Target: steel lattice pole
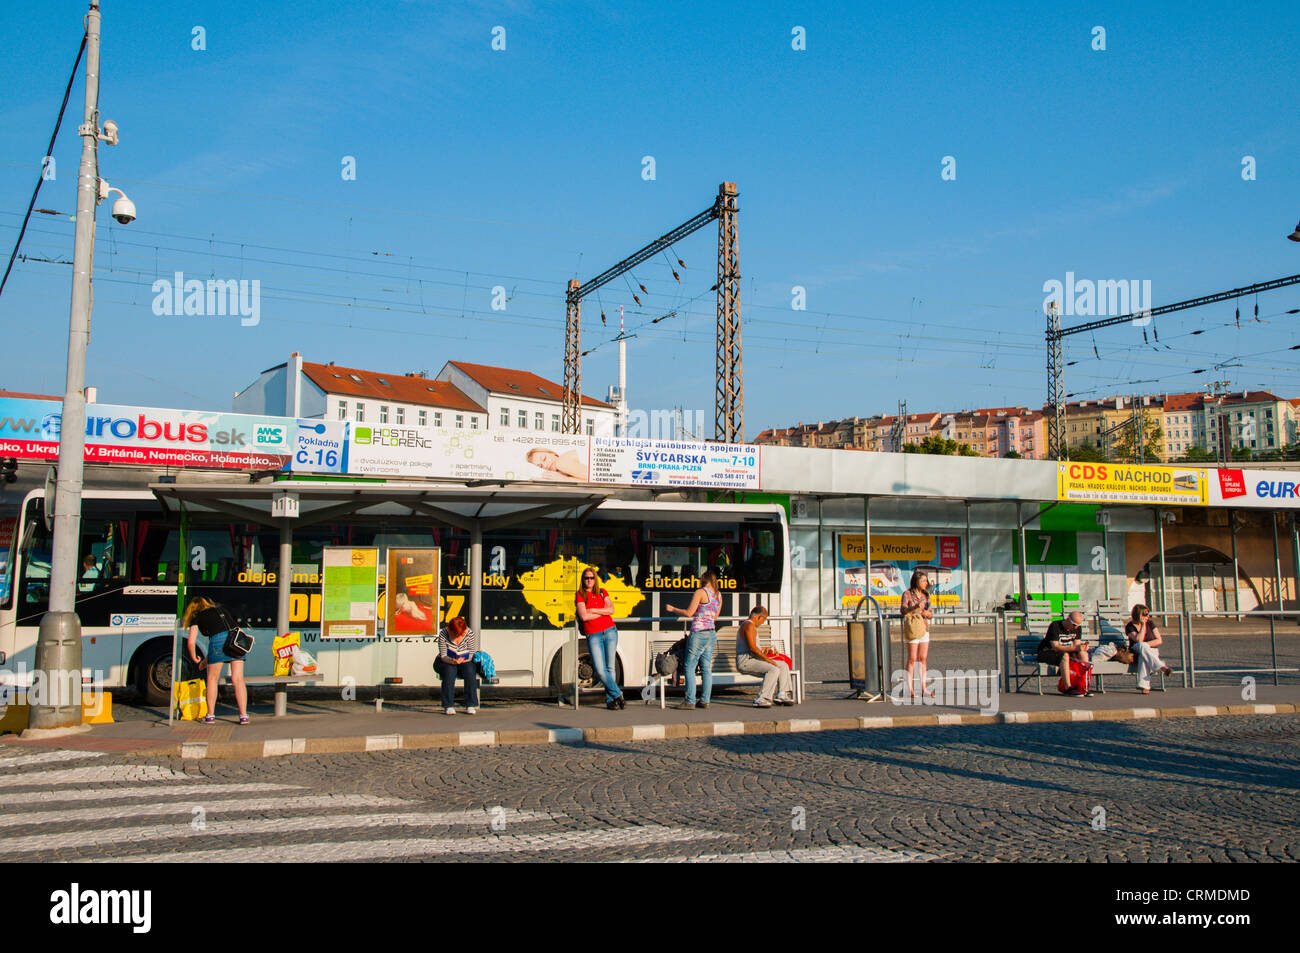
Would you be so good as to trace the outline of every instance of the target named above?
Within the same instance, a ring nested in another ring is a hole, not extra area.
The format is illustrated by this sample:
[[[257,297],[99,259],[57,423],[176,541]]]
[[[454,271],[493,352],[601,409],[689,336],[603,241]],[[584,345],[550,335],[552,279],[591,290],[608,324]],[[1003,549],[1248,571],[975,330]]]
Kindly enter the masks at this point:
[[[735,183],[723,182],[719,188],[719,201],[716,369],[715,439],[728,442],[744,442],[743,412],[743,389],[737,212],[737,188]]]
[[[1051,302],[1048,309],[1046,338],[1047,342],[1048,401],[1050,411],[1048,422],[1048,453],[1051,458],[1059,460],[1067,458],[1064,429],[1063,378],[1061,333],[1059,312],[1055,302]]]
[[[575,278],[568,281],[568,292],[566,296],[566,333],[564,358],[562,428],[564,433],[575,434],[580,433],[581,377],[580,327],[581,301],[577,294],[579,283]]]

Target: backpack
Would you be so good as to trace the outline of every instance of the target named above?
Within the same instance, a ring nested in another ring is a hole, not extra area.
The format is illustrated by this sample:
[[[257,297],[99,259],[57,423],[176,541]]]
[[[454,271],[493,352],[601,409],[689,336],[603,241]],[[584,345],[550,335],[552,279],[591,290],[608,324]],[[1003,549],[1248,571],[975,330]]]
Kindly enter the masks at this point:
[[[671,651],[661,652],[657,654],[654,660],[654,669],[657,674],[664,677],[671,677],[675,675],[679,668],[680,663],[678,656]]]
[[[1071,687],[1077,689],[1085,694],[1090,691],[1090,681],[1092,666],[1077,660],[1074,656],[1070,656],[1068,662],[1070,674],[1070,683],[1067,687],[1063,674],[1058,680],[1058,692],[1063,694]]]

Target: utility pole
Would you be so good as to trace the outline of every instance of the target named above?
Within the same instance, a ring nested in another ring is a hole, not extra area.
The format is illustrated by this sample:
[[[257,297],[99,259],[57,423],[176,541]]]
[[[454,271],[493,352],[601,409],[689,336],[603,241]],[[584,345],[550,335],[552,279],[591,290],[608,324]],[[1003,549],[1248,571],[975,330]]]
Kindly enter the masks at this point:
[[[1048,304],[1047,323],[1048,404],[1049,409],[1047,441],[1049,458],[1059,460],[1066,459],[1068,455],[1065,436],[1063,396],[1064,387],[1063,378],[1060,318],[1057,302],[1053,301]]]
[[[35,729],[70,728],[82,724],[81,680],[82,651],[80,622],[75,610],[78,550],[80,535],[86,409],[84,389],[86,356],[90,328],[92,267],[96,209],[100,196],[97,154],[99,135],[100,14],[97,0],[92,0],[85,19],[86,47],[84,121],[78,132],[84,141],[78,180],[77,207],[65,393],[62,404],[48,610],[39,623],[35,668],[45,690],[30,709],[29,727]],[[104,138],[114,143],[115,134]]]
[[[717,303],[715,440],[731,443],[740,443],[744,441],[739,255],[737,220],[737,185],[731,181],[720,184],[717,204],[719,215],[717,276]]]
[[[891,437],[893,445],[892,452],[902,452],[905,436],[905,429],[907,413],[907,406],[906,401],[899,401],[898,406],[898,413]]]

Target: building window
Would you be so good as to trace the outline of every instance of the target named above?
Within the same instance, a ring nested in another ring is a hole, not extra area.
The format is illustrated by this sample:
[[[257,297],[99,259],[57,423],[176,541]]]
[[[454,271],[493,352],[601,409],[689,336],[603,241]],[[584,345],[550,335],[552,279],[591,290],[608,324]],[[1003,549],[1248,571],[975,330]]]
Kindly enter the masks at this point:
[[[379,423],[386,424],[389,422],[389,409],[387,405],[380,405],[379,410]]]
[[[585,431],[586,435],[594,435],[594,422],[592,418],[587,418],[585,422]]]
[[[528,425],[527,410],[519,410],[517,416],[519,428],[526,429]]]
[[[464,425],[464,415],[458,414],[455,417],[455,425],[457,429],[463,429]]]
[[[479,419],[476,414],[470,416],[471,429],[478,430]]]
[[[346,420],[347,414],[347,402],[341,399],[338,403],[338,420]]]
[[[404,425],[405,421],[405,412],[403,407],[396,407],[396,423],[399,425]]]
[[[543,414],[540,412],[535,412],[534,417],[534,429],[539,430],[543,430]]]
[[[500,412],[500,425],[503,427],[509,427],[510,421],[510,413],[508,408],[503,406]]]
[[[434,412],[433,419],[434,426],[439,428],[443,426],[442,412]]]
[[[418,426],[423,427],[427,425],[427,413],[424,409],[417,412],[417,420]]]
[[[365,418],[364,413],[364,405],[360,402],[356,402],[355,407],[355,422],[364,422]]]
[[[551,430],[554,432],[559,432],[561,428],[560,425],[560,414],[553,414],[551,417]]]

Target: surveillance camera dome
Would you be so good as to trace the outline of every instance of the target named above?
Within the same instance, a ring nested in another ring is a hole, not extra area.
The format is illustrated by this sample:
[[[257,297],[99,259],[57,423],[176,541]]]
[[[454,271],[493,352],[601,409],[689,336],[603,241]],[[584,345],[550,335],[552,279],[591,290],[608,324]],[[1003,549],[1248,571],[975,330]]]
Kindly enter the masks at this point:
[[[114,204],[112,210],[112,217],[119,223],[124,225],[129,224],[136,219],[136,210],[134,204],[130,199],[123,195]]]
[[[118,126],[113,120],[108,120],[104,122],[104,131],[106,135],[112,138],[117,138],[118,134]]]

